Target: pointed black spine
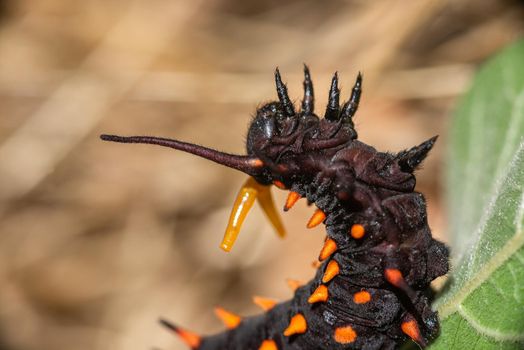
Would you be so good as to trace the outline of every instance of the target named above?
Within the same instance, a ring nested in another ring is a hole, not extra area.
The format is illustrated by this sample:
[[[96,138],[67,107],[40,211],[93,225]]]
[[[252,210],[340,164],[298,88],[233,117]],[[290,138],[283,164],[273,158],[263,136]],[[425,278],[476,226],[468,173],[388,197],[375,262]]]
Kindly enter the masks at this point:
[[[295,112],[293,104],[289,98],[286,85],[282,82],[281,76],[278,68],[276,68],[275,73],[275,80],[277,92],[280,103],[281,103],[285,113],[288,116],[294,116]]]
[[[325,118],[333,121],[338,119],[340,113],[340,109],[339,102],[340,91],[338,87],[338,75],[336,71],[332,79],[328,103],[325,114]]]
[[[357,112],[362,92],[362,75],[359,71],[355,83],[352,89],[352,93],[349,101],[345,102],[342,112],[342,118],[352,118],[355,114]]]
[[[397,161],[402,171],[407,172],[413,172],[420,165],[434,145],[438,137],[439,136],[435,136],[408,150],[400,152],[397,156]]]
[[[304,88],[304,96],[302,102],[302,110],[304,114],[309,114],[313,113],[314,109],[314,91],[309,69],[307,65],[304,64],[304,80],[303,84]]]

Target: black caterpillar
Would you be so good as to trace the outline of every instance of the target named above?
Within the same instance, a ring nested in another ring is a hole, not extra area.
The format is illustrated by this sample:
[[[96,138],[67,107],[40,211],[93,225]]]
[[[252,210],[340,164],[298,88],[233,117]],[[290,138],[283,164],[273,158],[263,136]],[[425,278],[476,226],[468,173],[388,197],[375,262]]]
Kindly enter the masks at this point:
[[[222,309],[216,310],[230,330],[211,336],[202,337],[165,321],[161,321],[181,336],[192,349],[253,349],[257,350],[302,349],[395,349],[410,338],[423,347],[439,332],[438,316],[430,307],[428,296],[430,281],[448,272],[448,250],[444,244],[433,239],[427,223],[425,198],[414,190],[416,180],[413,174],[435,143],[434,137],[410,149],[394,154],[380,152],[358,140],[352,119],[358,107],[362,89],[362,75],[358,75],[349,100],[340,106],[337,73],[333,77],[327,106],[323,120],[314,114],[314,95],[309,70],[305,65],[304,95],[300,112],[296,111],[278,70],[274,73],[279,101],[267,103],[258,109],[248,131],[246,156],[233,155],[176,140],[140,136],[126,137],[102,135],[103,140],[127,143],[150,143],[186,151],[239,170],[251,176],[239,194],[221,248],[230,250],[243,219],[256,197],[279,233],[284,232],[274,209],[268,184],[291,190],[284,210],[288,209],[302,196],[318,208],[308,223],[309,228],[324,222],[328,235],[319,257],[321,264],[314,279],[297,289],[291,300],[275,305],[266,299],[257,301],[268,311],[261,315],[243,319]]]

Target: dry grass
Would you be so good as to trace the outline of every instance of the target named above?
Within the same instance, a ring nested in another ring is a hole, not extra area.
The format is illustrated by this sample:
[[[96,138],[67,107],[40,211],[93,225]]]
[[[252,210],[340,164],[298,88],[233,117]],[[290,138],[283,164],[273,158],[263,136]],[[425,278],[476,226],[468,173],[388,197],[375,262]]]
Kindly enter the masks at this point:
[[[358,69],[365,74],[365,93],[357,119],[361,139],[383,150],[400,150],[438,133],[444,136],[420,175],[419,189],[428,195],[431,225],[438,237],[445,237],[445,221],[441,204],[441,175],[449,114],[480,62],[522,34],[524,9],[519,1],[422,1],[418,0],[336,1],[191,1],[143,0],[41,1],[0,1],[0,197],[0,348],[5,349],[183,349],[180,343],[155,323],[160,314],[203,334],[222,329],[211,313],[216,303],[242,314],[256,313],[249,296],[259,294],[283,299],[290,297],[284,278],[308,279],[313,273],[311,266],[324,235],[321,229],[306,232],[305,223],[312,211],[303,204],[283,218],[292,234],[286,241],[278,240],[255,208],[232,254],[219,252],[218,244],[242,175],[190,156],[163,149],[101,143],[98,133],[147,134],[180,138],[238,153],[243,152],[243,136],[250,116],[261,101],[275,98],[271,72],[278,64],[293,96],[300,97],[302,61],[311,66],[320,108],[324,108],[331,72],[338,70],[343,82],[343,93],[347,94]],[[286,194],[276,190],[277,200],[282,204]]]

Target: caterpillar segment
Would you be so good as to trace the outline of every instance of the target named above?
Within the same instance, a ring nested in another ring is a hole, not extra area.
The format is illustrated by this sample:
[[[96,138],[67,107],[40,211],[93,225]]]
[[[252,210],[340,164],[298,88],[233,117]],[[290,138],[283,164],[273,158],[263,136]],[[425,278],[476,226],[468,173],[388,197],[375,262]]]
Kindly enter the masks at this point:
[[[283,210],[290,210],[299,199],[303,198],[318,208],[307,223],[309,228],[324,224],[327,235],[318,257],[319,263],[315,277],[305,285],[294,280],[289,283],[294,293],[290,300],[279,303],[261,297],[254,300],[265,311],[257,316],[243,318],[221,309],[216,312],[226,325],[226,330],[215,335],[200,336],[162,320],[163,325],[178,335],[191,349],[206,350],[228,349],[249,350],[348,349],[396,349],[410,338],[423,348],[439,333],[438,315],[432,310],[427,296],[431,281],[448,272],[448,248],[443,244],[433,239],[427,222],[425,198],[415,191],[415,172],[435,143],[436,137],[396,154],[380,152],[358,140],[352,119],[357,111],[362,91],[362,74],[358,74],[349,99],[341,104],[337,72],[333,77],[323,119],[314,113],[314,91],[309,68],[304,66],[304,96],[299,111],[293,104],[278,69],[274,72],[278,99],[259,108],[249,128],[246,145],[247,155],[233,155],[176,140],[155,137],[102,135],[102,140],[126,143],[146,143],[169,147],[191,153],[246,173],[249,177],[237,196],[221,246],[226,251],[231,250],[252,205],[257,201],[279,235],[284,237],[285,231],[271,196],[270,185],[290,191]]]

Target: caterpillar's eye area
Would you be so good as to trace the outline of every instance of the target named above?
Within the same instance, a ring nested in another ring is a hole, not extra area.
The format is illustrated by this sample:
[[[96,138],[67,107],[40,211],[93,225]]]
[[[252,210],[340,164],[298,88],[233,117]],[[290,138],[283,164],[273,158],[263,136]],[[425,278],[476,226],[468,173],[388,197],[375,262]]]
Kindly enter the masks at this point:
[[[237,196],[232,209],[227,227],[222,241],[220,246],[224,251],[229,252],[232,248],[240,232],[241,227],[245,219],[255,200],[257,200],[272,225],[279,236],[284,237],[286,232],[275,206],[269,186],[263,185],[259,183],[251,176],[241,188]]]

